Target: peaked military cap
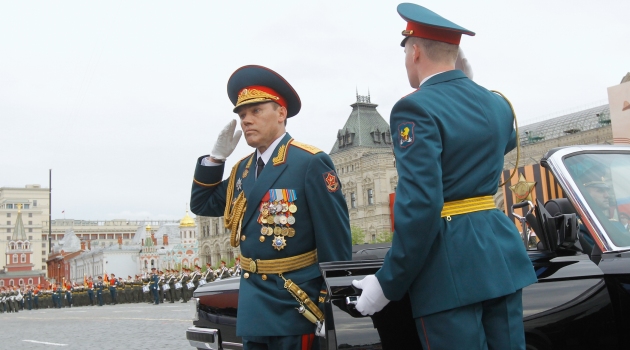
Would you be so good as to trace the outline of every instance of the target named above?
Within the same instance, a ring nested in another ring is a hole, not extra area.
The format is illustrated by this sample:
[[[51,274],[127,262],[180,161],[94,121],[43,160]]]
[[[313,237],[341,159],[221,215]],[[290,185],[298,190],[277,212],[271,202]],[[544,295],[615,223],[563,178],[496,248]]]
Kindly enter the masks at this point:
[[[407,28],[401,33],[405,37],[401,43],[401,46],[405,46],[406,40],[410,37],[416,37],[449,43],[450,44],[459,45],[463,33],[474,37],[475,33],[460,26],[444,18],[432,11],[422,6],[410,3],[400,3],[397,8],[399,14],[407,23]]]
[[[580,179],[584,187],[595,187],[608,189],[609,187],[606,181],[604,174],[601,170],[594,167],[592,167],[585,171],[582,175]]]
[[[287,109],[287,119],[298,114],[301,108],[301,102],[299,96],[293,88],[284,78],[274,71],[266,67],[255,65],[247,65],[236,70],[228,80],[227,90],[229,98],[235,107],[234,112],[241,106],[249,104],[268,102],[275,102]]]

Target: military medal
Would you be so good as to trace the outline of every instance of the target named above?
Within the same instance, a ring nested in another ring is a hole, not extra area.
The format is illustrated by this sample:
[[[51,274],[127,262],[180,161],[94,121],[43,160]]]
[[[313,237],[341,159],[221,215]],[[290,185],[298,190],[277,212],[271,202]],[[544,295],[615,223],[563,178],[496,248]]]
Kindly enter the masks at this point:
[[[287,218],[287,222],[290,226],[291,225],[295,224],[295,218],[294,216],[290,216]]]
[[[242,191],[242,180],[240,177],[237,181],[236,185],[236,189],[239,191]]]
[[[272,245],[274,248],[275,249],[279,251],[283,249],[286,245],[286,241],[284,237],[282,236],[275,236],[273,240]]]
[[[281,228],[277,226],[273,229],[273,233],[276,235],[281,235]]]
[[[265,235],[267,232],[267,227],[263,226],[262,226],[261,230],[261,234]]]
[[[279,220],[281,225],[286,225],[287,223],[287,217],[285,216],[280,216]]]
[[[281,230],[281,235],[283,236],[287,236],[288,234],[288,228],[284,227]]]
[[[288,237],[294,237],[295,235],[295,229],[292,228],[288,228]]]
[[[288,205],[286,203],[282,203],[282,212],[285,213],[288,211]]]
[[[297,210],[297,206],[295,204],[291,204],[288,209],[290,213],[295,213]]]

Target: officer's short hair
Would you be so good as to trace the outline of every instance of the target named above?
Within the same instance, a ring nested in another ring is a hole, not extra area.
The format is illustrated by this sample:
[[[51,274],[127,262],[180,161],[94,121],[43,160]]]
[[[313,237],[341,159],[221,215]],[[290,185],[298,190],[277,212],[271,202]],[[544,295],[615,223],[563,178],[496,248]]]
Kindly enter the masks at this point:
[[[454,64],[457,58],[458,54],[458,45],[451,44],[439,41],[416,37],[409,37],[405,46],[409,45],[409,47],[413,46],[414,44],[419,46],[424,49],[425,53],[430,60],[436,62]]]

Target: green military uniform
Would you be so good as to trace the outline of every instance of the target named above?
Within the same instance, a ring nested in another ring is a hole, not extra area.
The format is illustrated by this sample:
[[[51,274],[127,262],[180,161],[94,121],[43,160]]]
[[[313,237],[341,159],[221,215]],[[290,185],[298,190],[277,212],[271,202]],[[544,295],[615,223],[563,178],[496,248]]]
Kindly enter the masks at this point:
[[[521,289],[537,281],[536,276],[514,223],[495,206],[492,196],[496,193],[503,168],[504,155],[515,147],[514,117],[509,104],[504,98],[474,83],[461,70],[448,70],[429,77],[413,92],[396,103],[391,112],[390,123],[399,180],[396,191],[393,244],[376,276],[387,300],[399,300],[408,292],[419,335],[426,348],[445,349],[524,348],[524,334],[522,320]],[[456,51],[462,34],[475,34],[420,6],[407,3],[398,5],[398,12],[408,23],[404,36],[413,36],[448,44]],[[407,45],[408,61],[414,47]]]
[[[314,334],[315,324],[295,309],[301,307],[320,315],[316,305],[324,283],[317,262],[349,260],[351,256],[351,241],[347,207],[334,166],[329,156],[317,148],[297,142],[286,132],[270,150],[271,154],[266,164],[257,151],[239,161],[233,168],[229,179],[223,181],[224,165],[206,166],[202,164],[203,156],[197,161],[191,195],[191,210],[198,215],[215,217],[226,215],[225,219],[232,232],[231,245],[240,247],[242,254],[241,261],[244,270],[241,278],[239,294],[239,313],[237,319],[237,335],[242,336],[246,350],[251,342],[271,344],[270,339],[282,339],[288,343],[300,342],[301,337]],[[299,98],[291,86],[275,72],[261,66],[246,66],[237,70],[228,81],[228,94],[236,108],[252,103],[275,102],[286,108],[288,118],[296,115],[300,109]],[[285,286],[285,279],[290,280],[309,297],[298,302]],[[266,269],[265,264],[275,268]]]

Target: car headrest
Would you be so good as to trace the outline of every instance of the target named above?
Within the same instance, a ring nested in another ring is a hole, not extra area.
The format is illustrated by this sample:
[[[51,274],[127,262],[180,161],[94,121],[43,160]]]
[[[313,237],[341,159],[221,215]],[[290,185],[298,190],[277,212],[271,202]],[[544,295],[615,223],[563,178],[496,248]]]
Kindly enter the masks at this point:
[[[564,198],[557,198],[549,201],[544,204],[545,208],[552,216],[556,216],[562,214],[577,214],[575,209],[568,199]]]

